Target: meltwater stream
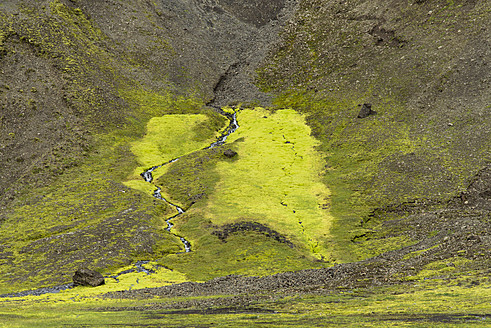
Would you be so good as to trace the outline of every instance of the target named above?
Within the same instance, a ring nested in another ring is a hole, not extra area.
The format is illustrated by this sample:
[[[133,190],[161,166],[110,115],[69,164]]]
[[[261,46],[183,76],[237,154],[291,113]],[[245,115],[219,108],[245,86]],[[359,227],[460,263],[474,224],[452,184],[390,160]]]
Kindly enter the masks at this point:
[[[164,229],[166,230],[170,232],[171,232],[171,228],[174,226],[171,222],[171,220],[179,216],[185,212],[182,208],[177,205],[173,204],[164,198],[161,194],[161,188],[159,187],[154,191],[153,195],[154,197],[163,201],[176,208],[176,209],[178,213],[175,215],[167,219],[166,222],[168,226]],[[191,251],[191,247],[190,243],[186,239],[175,234],[175,235],[179,237],[185,248],[185,252],[189,252]]]
[[[39,296],[44,294],[57,293],[61,291],[74,288],[74,284],[72,283],[51,287],[45,287],[37,289],[0,295],[0,298],[20,297],[31,296]],[[236,113],[232,114],[224,113],[230,120],[230,124],[216,141],[202,149],[210,149],[224,144],[230,134],[236,131],[239,127],[236,117]],[[147,274],[155,273],[155,271],[144,267],[149,261],[137,261],[132,268],[121,272],[115,275],[104,277],[113,279],[119,282],[119,277],[125,274],[136,272],[143,272]],[[164,198],[161,193],[161,188],[157,187],[153,194],[154,197],[165,202],[177,210],[177,214],[171,217],[166,220],[168,226],[165,229],[170,232],[173,226],[171,220],[181,215],[186,211],[177,205],[173,204]],[[145,181],[151,183],[153,180],[152,172],[156,169],[165,165],[178,161],[180,157],[178,157],[163,164],[155,166],[141,173],[141,175]],[[174,234],[179,237],[185,248],[185,252],[191,252],[191,245],[185,238]]]
[[[224,144],[226,141],[229,135],[236,131],[239,127],[236,116],[236,113],[232,114],[224,113],[229,118],[230,122],[228,126],[219,138],[204,149],[210,149]],[[153,193],[154,197],[165,202],[176,209],[178,213],[166,220],[167,226],[166,230],[172,233],[171,230],[174,225],[170,221],[186,212],[186,211],[177,205],[172,203],[163,197],[161,193],[161,189],[162,188],[158,187]],[[141,173],[142,178],[148,183],[152,183],[153,179],[152,172],[156,169],[177,161],[180,159],[180,156],[165,163],[151,167],[151,168]],[[186,253],[191,251],[191,246],[190,242],[183,237],[173,233],[176,236],[180,239],[184,246]]]

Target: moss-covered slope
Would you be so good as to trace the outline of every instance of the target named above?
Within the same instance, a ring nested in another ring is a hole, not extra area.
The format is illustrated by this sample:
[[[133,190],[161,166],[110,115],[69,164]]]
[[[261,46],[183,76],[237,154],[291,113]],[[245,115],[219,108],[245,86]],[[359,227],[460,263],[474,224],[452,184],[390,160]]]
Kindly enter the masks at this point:
[[[360,259],[350,248],[350,239],[365,233],[358,223],[374,208],[410,201],[432,199],[444,202],[463,191],[474,175],[490,161],[490,71],[487,59],[490,55],[489,40],[489,3],[485,1],[432,1],[302,1],[295,16],[284,30],[281,41],[266,62],[259,70],[258,82],[267,90],[277,93],[276,105],[280,107],[292,107],[306,114],[314,136],[323,143],[318,149],[326,153],[327,170],[323,180],[331,190],[333,213],[337,220],[334,230],[341,257],[345,259]],[[376,114],[363,119],[357,117],[362,103],[371,103]]]
[[[210,44],[198,49],[194,44],[212,36],[214,29],[202,35],[189,33],[182,37],[184,22],[189,21],[198,29],[208,12],[189,11],[188,6],[177,2],[159,4],[128,1],[70,1],[56,0],[36,2],[8,1],[0,3],[0,159],[0,202],[2,291],[68,282],[75,267],[85,265],[104,270],[180,250],[179,239],[164,230],[162,222],[164,214],[169,211],[164,204],[156,204],[150,193],[142,193],[122,185],[139,166],[130,149],[145,133],[148,119],[168,113],[201,114],[207,120],[197,128],[198,140],[211,139],[224,123],[224,118],[209,109],[204,111],[203,105],[213,97],[213,88],[221,73],[235,58],[235,47],[222,47],[221,38],[214,42],[222,49],[218,55]],[[235,30],[247,35],[248,29],[238,25]],[[229,14],[227,24],[237,23]],[[217,65],[219,56],[225,57]]]
[[[134,309],[207,308],[228,313],[213,318],[225,323],[234,308],[253,312],[248,303],[271,309],[268,324],[281,319],[296,325],[315,324],[315,318],[323,317],[334,298],[342,299],[335,307],[337,324],[400,320],[399,311],[417,318],[443,313],[459,324],[486,315],[490,304],[473,301],[462,285],[484,295],[488,285],[490,258],[490,134],[489,3],[483,0],[371,1],[209,1],[51,0],[31,2],[8,0],[0,4],[0,293],[69,282],[76,267],[89,266],[109,276],[127,272],[98,290],[74,289],[56,299],[71,306],[82,298],[93,311],[92,297],[104,292],[165,285],[188,280],[183,285],[104,295],[107,308],[125,311],[121,323],[142,324],[147,317],[133,316],[127,300],[118,304],[111,297],[141,298]],[[238,109],[239,129],[224,146],[204,149],[225,127],[232,108]],[[46,310],[34,302],[15,299],[36,319],[48,313],[57,322],[59,303]],[[174,207],[151,196],[158,186],[164,197],[185,210],[169,232],[165,220],[176,214]],[[181,160],[157,169],[151,184],[138,175],[145,169],[177,157]],[[135,271],[134,262],[150,259],[153,275]],[[430,305],[418,285],[435,288],[436,305]],[[408,309],[410,296],[390,296],[386,293],[402,293],[414,289],[418,305]],[[452,304],[465,303],[465,313],[442,308],[453,292]],[[363,103],[370,103],[376,113],[364,118],[357,117]],[[332,290],[346,289],[352,293],[366,287],[356,296],[344,298]],[[233,274],[267,277],[224,277],[201,284],[190,283]],[[186,237],[193,251],[187,254],[177,235]],[[294,304],[296,313],[305,313],[305,321],[289,311],[285,304]],[[196,325],[197,320],[178,317],[180,325]],[[118,315],[110,313],[99,317],[103,325]],[[18,314],[19,325],[33,321]],[[394,285],[376,290],[375,295],[367,296],[378,285]],[[167,293],[186,299],[169,300]],[[363,309],[360,316],[348,307]],[[78,323],[94,316],[90,311]],[[375,311],[374,321],[365,317]],[[299,292],[307,296],[293,300]],[[278,320],[273,311],[283,312]]]

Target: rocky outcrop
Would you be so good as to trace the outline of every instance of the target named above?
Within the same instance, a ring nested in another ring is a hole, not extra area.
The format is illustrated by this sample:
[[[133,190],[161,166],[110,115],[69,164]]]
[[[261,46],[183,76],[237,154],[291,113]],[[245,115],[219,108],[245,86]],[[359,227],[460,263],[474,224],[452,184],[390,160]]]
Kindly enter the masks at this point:
[[[105,284],[105,281],[103,276],[99,272],[85,268],[81,268],[76,271],[73,277],[73,280],[74,286],[87,286],[96,287]]]
[[[360,118],[365,118],[371,115],[377,114],[376,113],[376,112],[372,110],[372,105],[369,103],[364,103],[361,107],[360,111],[357,117]]]
[[[223,154],[224,154],[224,156],[228,158],[232,158],[236,156],[237,156],[237,152],[233,150],[229,149],[225,150]]]

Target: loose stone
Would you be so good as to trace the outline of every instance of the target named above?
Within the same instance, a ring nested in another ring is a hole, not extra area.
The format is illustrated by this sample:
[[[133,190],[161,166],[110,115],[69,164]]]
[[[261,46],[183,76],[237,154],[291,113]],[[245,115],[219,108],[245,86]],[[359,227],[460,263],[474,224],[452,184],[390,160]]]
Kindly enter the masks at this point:
[[[377,113],[371,109],[372,105],[368,103],[364,103],[362,106],[360,111],[358,115],[358,118],[365,118],[371,115],[373,115]]]
[[[101,273],[100,273],[96,271],[85,268],[82,268],[77,270],[73,276],[73,280],[74,286],[89,286],[96,287],[104,284],[105,282],[104,278]]]
[[[236,156],[237,154],[238,153],[230,149],[226,149],[228,150],[225,150],[223,154],[227,157],[230,158],[232,158]]]

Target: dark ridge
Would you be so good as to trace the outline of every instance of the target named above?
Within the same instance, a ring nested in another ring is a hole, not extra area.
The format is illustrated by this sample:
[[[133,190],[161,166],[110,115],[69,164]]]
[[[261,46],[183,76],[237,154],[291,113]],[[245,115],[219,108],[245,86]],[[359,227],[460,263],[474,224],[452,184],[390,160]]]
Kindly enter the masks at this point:
[[[294,248],[294,244],[281,234],[275,231],[270,228],[259,223],[255,222],[246,221],[237,223],[229,224],[222,226],[222,230],[217,230],[211,233],[217,236],[221,241],[225,243],[230,234],[237,233],[237,232],[254,231],[260,233],[277,241],[281,243],[287,244],[290,248]]]

